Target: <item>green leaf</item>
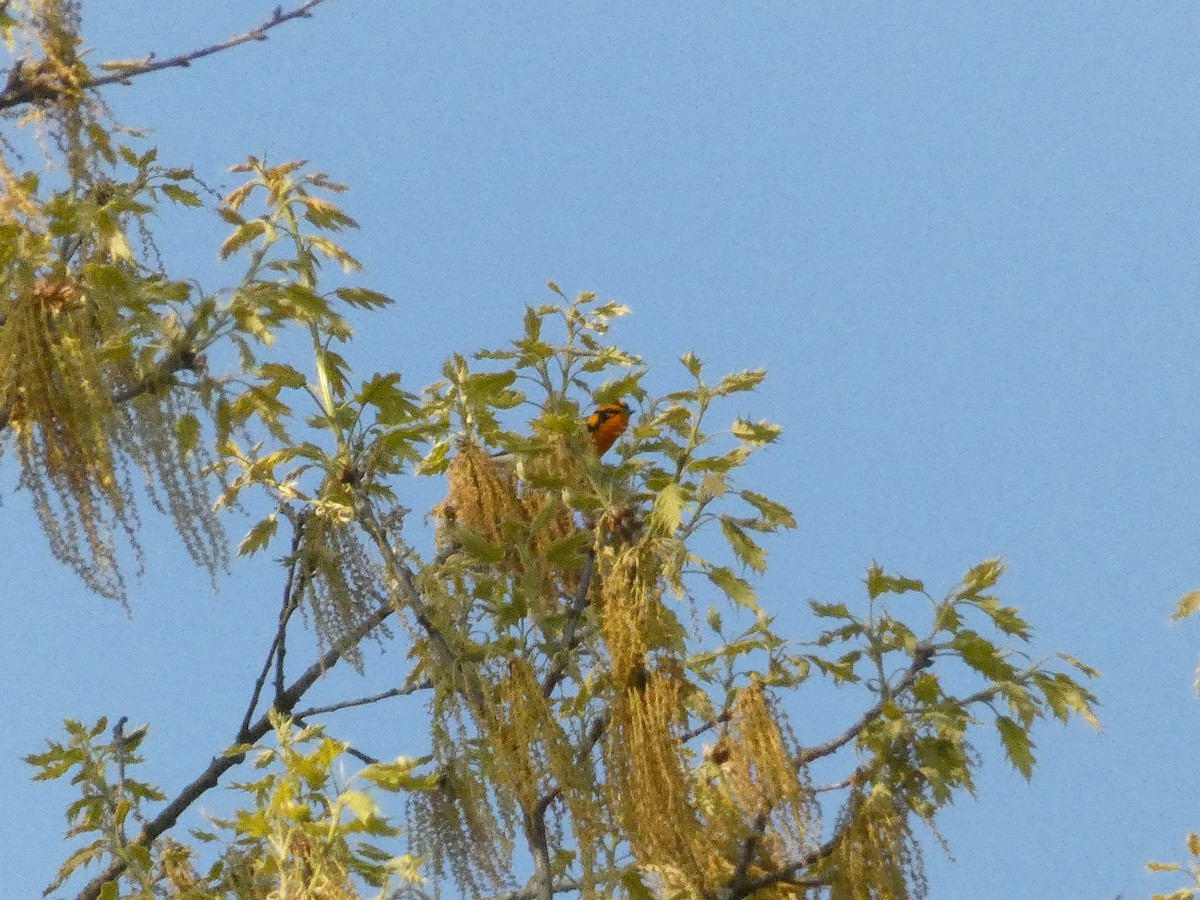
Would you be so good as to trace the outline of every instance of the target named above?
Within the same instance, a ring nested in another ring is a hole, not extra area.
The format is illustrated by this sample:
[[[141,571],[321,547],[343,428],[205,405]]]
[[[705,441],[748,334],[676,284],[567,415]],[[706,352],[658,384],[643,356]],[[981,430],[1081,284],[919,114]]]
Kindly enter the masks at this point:
[[[756,613],[761,613],[754,591],[747,581],[739,577],[730,569],[726,567],[713,567],[704,572],[710,581],[719,588],[737,605]]]
[[[991,614],[992,621],[1000,631],[1018,637],[1024,641],[1028,641],[1032,635],[1031,627],[1019,614],[1019,610],[1013,607],[1001,607]]]
[[[176,420],[174,425],[180,450],[184,457],[189,456],[198,446],[201,427],[199,419],[191,413],[185,413]]]
[[[1033,770],[1036,760],[1032,752],[1033,744],[1026,730],[1013,720],[1005,716],[997,716],[996,724],[1008,758],[1013,765],[1027,781],[1031,779]]]
[[[167,197],[174,202],[189,207],[201,207],[203,203],[195,192],[190,191],[173,184],[168,183],[160,185],[160,188]]]
[[[103,858],[106,851],[105,843],[101,840],[96,840],[74,851],[60,867],[54,879],[43,893],[44,896],[56,890],[79,868],[88,865]]]
[[[422,775],[414,774],[415,768],[421,763],[420,759],[401,757],[389,763],[376,763],[368,766],[360,771],[359,775],[387,792],[430,790],[437,786],[440,776],[436,773]]]
[[[869,598],[874,599],[886,593],[900,594],[912,591],[925,592],[923,581],[886,575],[876,562],[872,564],[867,573],[866,584]]]
[[[448,439],[436,442],[427,455],[422,459],[417,468],[417,474],[429,476],[439,474],[445,471],[449,462],[449,456],[452,444]]]
[[[337,243],[326,238],[318,236],[309,236],[308,240],[313,248],[325,256],[337,262],[344,272],[360,271],[362,267],[361,263]]]
[[[566,537],[553,542],[545,549],[545,559],[551,565],[560,569],[573,569],[582,564],[584,558],[583,551],[591,543],[593,536],[589,531],[579,531]]]
[[[778,439],[783,430],[780,426],[764,421],[754,423],[747,420],[739,419],[733,423],[731,430],[734,436],[745,443],[757,446],[768,444]]]
[[[219,253],[220,260],[225,260],[266,231],[266,224],[259,218],[243,223],[221,246]]]
[[[474,402],[489,402],[498,397],[502,396],[515,381],[517,376],[515,371],[509,371],[494,373],[477,373],[469,374],[462,378],[459,386],[464,397]]]
[[[708,472],[702,477],[699,489],[701,499],[708,498],[723,497],[726,493],[728,488],[724,474],[716,472]]]
[[[824,603],[814,600],[810,600],[809,605],[816,616],[826,618],[833,618],[851,620],[855,620],[855,616],[853,616],[845,603],[838,603],[834,604]]]
[[[1002,651],[998,647],[970,629],[958,633],[950,642],[949,646],[958,652],[965,663],[984,676],[996,680],[1011,680],[1015,673],[1013,667],[1004,660]]]
[[[358,820],[364,822],[378,816],[379,808],[369,795],[362,791],[348,790],[341,793],[338,798],[341,803],[351,810]]]
[[[1086,676],[1090,678],[1098,678],[1102,676],[1101,671],[1065,653],[1057,653],[1057,657],[1081,672]]]
[[[1194,591],[1186,594],[1180,598],[1174,611],[1170,616],[1171,621],[1178,621],[1200,612],[1200,591]]]
[[[654,900],[658,895],[645,886],[638,871],[631,867],[621,874],[621,885],[630,900]]]
[[[713,394],[722,396],[737,392],[750,391],[762,383],[766,376],[766,371],[762,369],[744,371],[725,376],[713,389]]]
[[[744,530],[739,527],[727,515],[721,515],[720,521],[723,534],[737,558],[745,565],[756,572],[761,573],[766,572],[766,552],[749,537]]]
[[[962,582],[967,591],[967,595],[974,595],[993,586],[1003,574],[1005,569],[1002,559],[994,558],[982,562],[970,569],[964,576]]]
[[[798,526],[789,508],[761,494],[744,489],[740,493],[741,498],[757,509],[762,518],[771,525],[793,529]]]
[[[239,556],[247,556],[265,548],[278,529],[278,523],[277,514],[272,513],[252,527],[240,544],[238,550]]]
[[[265,363],[258,368],[258,377],[273,382],[279,386],[294,389],[302,388],[308,383],[305,375],[290,365],[279,363]]]
[[[395,425],[410,421],[417,415],[419,409],[413,396],[399,388],[401,377],[398,373],[390,373],[386,375],[375,374],[370,381],[364,382],[361,389],[355,398],[357,403],[374,406],[379,412],[379,423],[386,426]]]
[[[383,308],[393,303],[392,299],[381,293],[364,288],[340,288],[334,291],[336,296],[351,306],[369,309]]]
[[[940,687],[937,677],[929,673],[922,673],[914,682],[911,690],[914,698],[924,704],[934,704],[940,696]]]
[[[455,531],[455,535],[468,555],[479,562],[492,565],[502,561],[505,555],[504,550],[488,542],[476,532],[464,526],[459,526]]]

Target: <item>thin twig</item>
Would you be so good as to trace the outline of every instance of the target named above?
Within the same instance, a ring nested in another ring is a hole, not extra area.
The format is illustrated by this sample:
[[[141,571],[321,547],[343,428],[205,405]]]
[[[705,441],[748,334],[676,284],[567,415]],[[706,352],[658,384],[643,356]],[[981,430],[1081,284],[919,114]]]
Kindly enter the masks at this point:
[[[313,707],[294,714],[298,718],[304,718],[326,714],[350,708],[367,705],[395,697],[411,695],[417,691],[431,689],[433,685],[431,679],[425,678],[370,696],[319,707]]]
[[[589,756],[607,729],[610,719],[610,713],[606,710],[598,715],[593,721],[581,747],[578,751],[578,757],[581,761]],[[560,786],[555,786],[539,799],[536,809],[543,814],[556,799],[561,796],[562,790]]]
[[[713,719],[703,724],[682,733],[679,739],[681,743],[686,743],[721,725],[728,723],[732,717],[732,710],[726,710]]]
[[[392,546],[383,527],[379,522],[372,504],[365,497],[356,507],[360,524],[372,540],[383,559],[392,580],[403,596],[416,621],[425,632],[446,671],[453,674],[457,690],[475,713],[483,709],[483,696],[479,683],[468,679],[468,673],[462,665],[449,640],[434,620],[433,612],[424,599],[416,584],[416,576]],[[437,556],[431,565],[436,566],[455,551],[449,548]]]
[[[310,17],[311,10],[327,0],[307,0],[286,13],[280,5],[275,8],[270,18],[250,30],[204,48],[158,60],[152,52],[143,60],[126,64],[108,63],[108,67],[118,66],[116,71],[106,75],[85,79],[71,87],[75,89],[94,89],[113,84],[128,84],[135,77],[170,68],[185,68],[195,61],[252,41],[266,41],[270,30],[288,21]],[[0,110],[14,107],[40,99],[51,99],[55,94],[36,78],[27,76],[22,61],[18,60],[10,70],[7,85],[0,92]]]
[[[255,682],[251,697],[239,731],[239,741],[245,743],[240,736],[247,732],[276,655],[284,640],[289,607],[293,602],[293,591],[298,563],[298,552],[306,519],[302,517],[294,523],[291,551],[288,558],[289,562],[280,615],[280,622],[261,671]]]

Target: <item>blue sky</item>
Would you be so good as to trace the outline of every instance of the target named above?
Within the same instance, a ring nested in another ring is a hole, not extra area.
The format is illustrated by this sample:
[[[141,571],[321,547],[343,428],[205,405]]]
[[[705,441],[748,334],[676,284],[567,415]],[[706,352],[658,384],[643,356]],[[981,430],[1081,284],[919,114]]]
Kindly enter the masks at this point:
[[[613,337],[651,364],[650,387],[665,393],[683,383],[674,358],[691,348],[718,371],[765,366],[771,375],[761,392],[726,411],[781,422],[786,435],[754,469],[755,487],[789,503],[801,528],[771,544],[772,568],[759,593],[797,639],[812,634],[805,600],[862,600],[861,577],[872,560],[944,592],[975,561],[1002,554],[1010,565],[1001,593],[1035,624],[1039,651],[1065,650],[1101,668],[1104,733],[1049,725],[1035,733],[1040,766],[1027,786],[984,737],[979,799],[962,798],[941,823],[957,861],[927,843],[932,898],[1135,897],[1177,886],[1142,874],[1145,860],[1181,856],[1185,830],[1200,827],[1200,780],[1193,759],[1200,712],[1192,687],[1200,627],[1165,623],[1177,597],[1200,586],[1198,303],[1200,15],[1192,4],[464,3],[335,0],[269,39],[105,94],[125,124],[154,128],[161,158],[231,187],[225,168],[252,153],[304,158],[352,186],[345,205],[364,227],[348,244],[367,267],[366,281],[399,301],[363,324],[353,355],[360,372],[400,370],[410,388],[436,380],[444,357],[515,336],[524,304],[547,300],[546,279],[632,306]],[[58,864],[65,792],[28,783],[19,756],[38,748],[63,716],[152,720],[149,773],[169,791],[188,780],[232,732],[270,632],[279,588],[268,561],[237,566],[215,596],[175,542],[155,534],[130,619],[55,568],[32,529],[23,494],[0,508],[0,531],[20,552],[7,571],[0,776],[8,814],[0,828],[11,895],[40,892]],[[109,0],[84,10],[95,60],[168,54],[217,40],[265,19],[274,3],[172,4]],[[163,220],[168,263],[214,287],[237,278],[216,266],[215,239]],[[349,717],[338,732],[386,756],[390,723]],[[822,740],[809,723],[851,720],[854,708],[804,709],[793,709],[801,739]]]

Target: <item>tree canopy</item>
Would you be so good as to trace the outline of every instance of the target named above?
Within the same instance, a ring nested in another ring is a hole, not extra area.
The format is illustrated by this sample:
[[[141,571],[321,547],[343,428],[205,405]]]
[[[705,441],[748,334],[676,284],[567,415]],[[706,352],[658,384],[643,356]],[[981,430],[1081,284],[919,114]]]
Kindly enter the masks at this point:
[[[767,376],[760,369],[713,375],[698,352],[682,352],[677,369],[657,373],[617,341],[625,306],[549,284],[545,304],[528,307],[509,339],[454,355],[428,387],[356,358],[349,313],[384,309],[391,301],[365,282],[349,245],[356,223],[342,208],[343,183],[304,162],[248,157],[231,168],[240,185],[222,194],[112,118],[101,91],[258,39],[324,1],[277,9],[260,27],[216,46],[159,60],[95,62],[88,57],[78,1],[17,0],[0,5],[0,31],[15,58],[0,97],[12,133],[0,152],[0,272],[7,293],[0,319],[0,412],[9,460],[40,519],[49,551],[100,598],[123,603],[143,558],[140,508],[167,516],[191,559],[214,578],[237,578],[239,556],[279,556],[277,628],[245,687],[250,698],[228,742],[214,735],[211,763],[184,787],[158,785],[140,750],[147,729],[73,720],[27,759],[38,780],[69,779],[68,854],[47,890],[87,898],[333,898],[451,894],[485,897],[801,897],[872,900],[926,896],[916,830],[931,828],[955,797],[975,791],[979,734],[994,732],[1015,770],[1033,776],[1035,724],[1078,717],[1096,727],[1093,667],[1066,654],[1033,655],[1033,627],[1001,595],[1002,561],[986,559],[940,590],[871,563],[855,602],[811,602],[812,634],[782,634],[758,578],[795,517],[745,472],[754,455],[776,451],[777,425],[732,414]],[[420,697],[425,751],[413,757],[339,739],[338,711]],[[216,252],[237,275],[210,287],[159,254],[154,231],[174,216],[217,217],[228,230]],[[584,422],[594,405],[624,399],[636,410],[627,432],[606,456],[595,455]],[[821,684],[837,688],[844,726],[818,738],[794,725]],[[313,707],[307,691],[340,664],[363,673],[364,694]],[[180,817],[220,790],[233,811],[184,834]],[[416,486],[434,482],[445,497],[428,514],[408,507]],[[372,641],[406,659],[403,675],[378,671]],[[296,662],[297,633],[312,628],[319,653]],[[37,157],[17,143],[39,137]]]

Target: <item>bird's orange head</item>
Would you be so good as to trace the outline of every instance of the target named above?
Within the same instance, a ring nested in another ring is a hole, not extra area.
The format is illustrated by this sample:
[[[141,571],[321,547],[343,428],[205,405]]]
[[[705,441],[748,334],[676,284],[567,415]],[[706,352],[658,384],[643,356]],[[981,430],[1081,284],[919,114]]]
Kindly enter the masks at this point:
[[[587,429],[597,457],[602,456],[626,430],[632,414],[632,410],[626,401],[622,400],[616,402],[602,404],[587,418]]]

